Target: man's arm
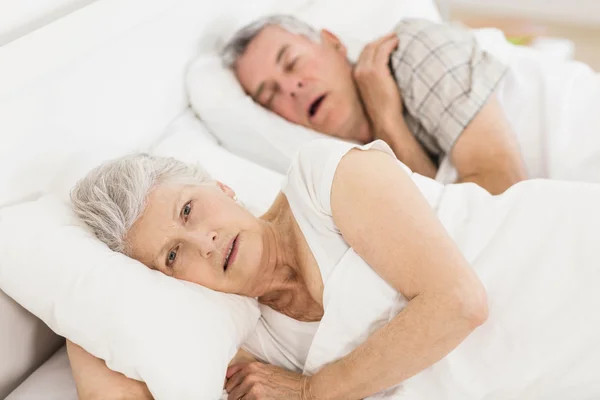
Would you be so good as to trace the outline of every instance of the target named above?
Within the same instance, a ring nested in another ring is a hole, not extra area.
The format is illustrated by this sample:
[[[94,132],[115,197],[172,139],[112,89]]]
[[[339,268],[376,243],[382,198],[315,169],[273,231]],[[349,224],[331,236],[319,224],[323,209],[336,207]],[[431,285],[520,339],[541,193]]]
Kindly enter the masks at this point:
[[[364,105],[371,124],[371,129],[375,138],[383,140],[391,147],[397,158],[415,172],[425,176],[433,178],[437,172],[434,164],[409,129],[403,117],[403,107],[400,93],[389,67],[390,55],[398,45],[398,38],[394,33],[383,37],[366,46],[356,64],[353,72]]]
[[[377,138],[385,141],[395,153],[396,157],[412,170],[412,171],[424,176],[435,178],[437,171],[436,167],[414,135],[412,134],[403,118],[400,118],[393,129],[385,132],[381,131],[376,135]]]
[[[457,140],[450,153],[450,158],[458,173],[458,182],[473,182],[484,188],[493,194],[500,194],[517,182],[527,179],[527,175],[518,144],[502,109],[494,95],[486,104],[467,127]]]
[[[494,194],[501,193],[513,184],[526,178],[526,172],[514,134],[494,93],[506,70],[506,66],[479,47],[475,37],[469,30],[460,27],[421,20],[404,20],[396,28],[400,46],[391,55],[390,61],[395,79],[400,91],[407,114],[405,118],[408,128],[428,151],[441,157],[448,156],[457,170],[460,182],[475,182]]]

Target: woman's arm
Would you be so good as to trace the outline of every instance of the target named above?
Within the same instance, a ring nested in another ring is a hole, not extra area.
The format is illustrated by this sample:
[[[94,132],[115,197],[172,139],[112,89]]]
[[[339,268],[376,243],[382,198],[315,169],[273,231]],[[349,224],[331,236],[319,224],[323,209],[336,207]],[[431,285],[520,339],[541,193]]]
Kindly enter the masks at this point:
[[[377,151],[352,150],[340,162],[333,181],[331,200],[333,217],[343,236],[358,254],[381,276],[406,297],[409,303],[390,323],[375,333],[364,343],[344,358],[325,367],[308,380],[309,398],[320,399],[360,399],[400,383],[443,358],[487,319],[487,300],[484,288],[426,201],[410,178],[390,155]]]
[[[153,398],[145,384],[141,382],[130,379],[119,373],[110,370],[102,360],[93,356],[77,345],[67,340],[67,350],[78,394],[79,400],[152,400]]]
[[[145,383],[130,379],[123,375],[109,369],[103,361],[91,355],[82,348],[67,340],[67,350],[77,389],[79,400],[152,400],[153,398]],[[229,365],[243,362],[247,363],[257,360],[249,353],[240,349]]]

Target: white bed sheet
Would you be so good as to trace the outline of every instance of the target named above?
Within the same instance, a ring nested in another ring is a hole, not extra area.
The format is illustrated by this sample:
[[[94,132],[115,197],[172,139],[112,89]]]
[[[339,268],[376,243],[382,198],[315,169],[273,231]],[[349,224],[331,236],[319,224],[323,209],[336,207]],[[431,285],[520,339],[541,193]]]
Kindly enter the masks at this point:
[[[480,45],[509,66],[508,72],[497,89],[498,98],[514,131],[530,177],[560,180],[600,182],[600,114],[597,110],[600,103],[600,75],[581,62],[560,59],[537,50],[508,43],[499,31],[492,29],[475,30]],[[440,182],[451,183],[455,180],[456,172],[446,159],[436,178]]]

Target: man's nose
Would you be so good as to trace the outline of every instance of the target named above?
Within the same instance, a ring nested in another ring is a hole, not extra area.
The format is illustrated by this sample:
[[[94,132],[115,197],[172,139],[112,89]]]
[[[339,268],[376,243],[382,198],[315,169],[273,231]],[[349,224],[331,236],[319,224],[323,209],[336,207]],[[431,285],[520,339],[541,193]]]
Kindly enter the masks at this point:
[[[301,80],[291,80],[288,84],[289,88],[288,91],[290,94],[290,96],[294,98],[298,96],[299,92],[303,89],[304,85]]]

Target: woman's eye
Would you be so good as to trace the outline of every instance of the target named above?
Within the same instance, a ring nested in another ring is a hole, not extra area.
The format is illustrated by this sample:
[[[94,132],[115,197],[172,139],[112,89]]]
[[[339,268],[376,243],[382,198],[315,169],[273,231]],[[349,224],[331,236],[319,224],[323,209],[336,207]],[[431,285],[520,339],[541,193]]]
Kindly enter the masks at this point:
[[[177,249],[174,249],[169,252],[167,256],[167,266],[170,266],[175,260],[177,256]]]
[[[186,220],[189,215],[190,215],[192,207],[191,204],[191,202],[187,202],[189,203],[185,204],[182,210],[182,215]]]

